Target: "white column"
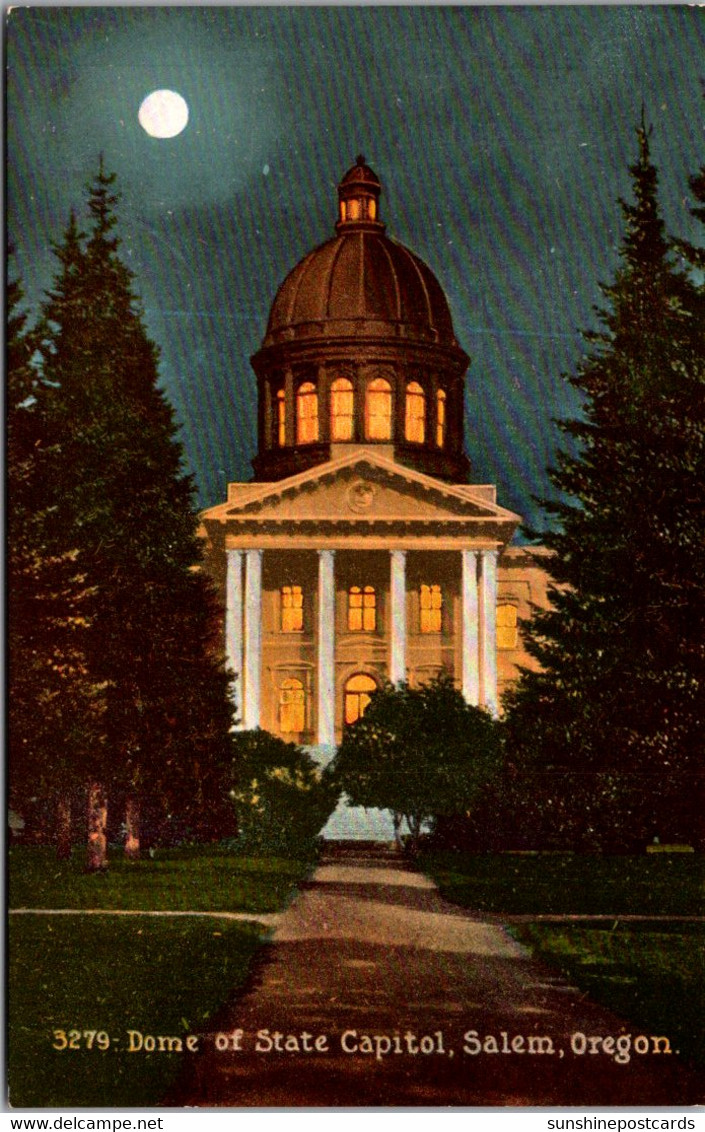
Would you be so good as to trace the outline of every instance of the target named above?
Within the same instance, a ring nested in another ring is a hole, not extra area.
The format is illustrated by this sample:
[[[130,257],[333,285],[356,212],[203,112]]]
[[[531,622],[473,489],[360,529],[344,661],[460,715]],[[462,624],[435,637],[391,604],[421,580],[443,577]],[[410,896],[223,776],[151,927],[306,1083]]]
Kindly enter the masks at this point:
[[[334,571],[334,550],[319,550],[318,555],[319,560],[318,571],[318,688],[317,711],[318,718],[317,741],[319,745],[333,746],[335,742],[335,594]]]
[[[479,705],[480,699],[480,678],[478,595],[477,566],[477,552],[465,550],[461,551],[462,565],[462,692],[468,704]]]
[[[243,686],[243,618],[242,595],[242,551],[230,549],[226,551],[226,595],[225,642],[226,662],[233,674],[234,678],[230,686],[230,693],[235,712],[235,727],[243,728],[242,712],[243,700],[242,694]]]
[[[390,682],[396,684],[406,679],[406,577],[405,573],[406,551],[394,550],[391,554],[390,604],[391,608],[390,664],[389,668]]]
[[[497,595],[497,551],[481,551],[480,565],[481,641],[482,704],[496,717],[498,713],[496,613]]]
[[[244,638],[244,714],[243,723],[245,729],[254,729],[260,726],[261,678],[261,640],[262,596],[262,550],[248,550],[245,554],[245,599]]]

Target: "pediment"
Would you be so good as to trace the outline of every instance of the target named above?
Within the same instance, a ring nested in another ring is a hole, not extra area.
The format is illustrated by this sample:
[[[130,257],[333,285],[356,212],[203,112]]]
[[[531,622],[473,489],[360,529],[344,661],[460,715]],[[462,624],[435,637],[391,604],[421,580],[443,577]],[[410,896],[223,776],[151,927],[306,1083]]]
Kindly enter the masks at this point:
[[[483,486],[450,484],[410,469],[373,451],[368,450],[317,466],[300,474],[272,483],[230,484],[227,502],[205,513],[204,517],[224,522],[248,519],[306,521],[404,521],[439,522],[462,519],[488,520],[516,524],[520,517],[494,503],[493,490]]]

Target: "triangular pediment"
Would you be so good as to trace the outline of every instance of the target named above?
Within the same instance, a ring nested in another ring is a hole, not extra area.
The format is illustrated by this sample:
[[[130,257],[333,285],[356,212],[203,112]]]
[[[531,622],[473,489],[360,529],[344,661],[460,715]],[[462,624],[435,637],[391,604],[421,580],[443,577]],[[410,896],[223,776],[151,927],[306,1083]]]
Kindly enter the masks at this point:
[[[365,449],[322,464],[299,474],[273,483],[233,484],[229,486],[228,501],[206,512],[203,518],[224,522],[248,519],[305,521],[420,522],[426,523],[464,520],[486,520],[514,525],[520,521],[518,516],[494,503],[494,490],[484,485],[450,484],[404,466],[370,449]]]

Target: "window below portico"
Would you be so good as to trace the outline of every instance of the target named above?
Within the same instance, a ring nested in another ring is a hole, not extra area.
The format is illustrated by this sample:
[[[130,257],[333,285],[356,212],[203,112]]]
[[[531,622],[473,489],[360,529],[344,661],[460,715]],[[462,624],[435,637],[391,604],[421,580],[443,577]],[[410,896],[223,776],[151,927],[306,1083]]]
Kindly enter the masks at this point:
[[[361,718],[370,702],[371,696],[377,688],[377,684],[373,678],[363,673],[359,673],[351,677],[345,685],[344,716],[345,723],[349,725]]]
[[[440,633],[442,628],[443,596],[441,587],[437,584],[421,584],[420,591],[420,613],[419,628],[421,633]]]
[[[374,587],[368,585],[364,587],[352,586],[348,593],[348,630],[355,632],[374,632],[376,628],[376,595]]]
[[[303,682],[295,678],[284,679],[280,688],[279,701],[279,725],[281,733],[302,733],[305,729],[305,691]]]
[[[281,633],[299,632],[303,630],[303,593],[301,585],[286,585],[281,588]]]

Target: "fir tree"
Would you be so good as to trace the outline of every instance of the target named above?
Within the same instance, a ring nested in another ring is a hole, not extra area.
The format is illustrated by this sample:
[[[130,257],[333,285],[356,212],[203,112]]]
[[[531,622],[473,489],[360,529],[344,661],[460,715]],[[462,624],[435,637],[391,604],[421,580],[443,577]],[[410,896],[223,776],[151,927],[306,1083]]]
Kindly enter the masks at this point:
[[[43,411],[41,386],[32,362],[37,336],[26,328],[26,316],[20,309],[22,293],[17,279],[8,284],[8,406],[7,429],[8,479],[8,594],[10,799],[24,817],[29,836],[55,831],[59,857],[70,853],[72,796],[83,751],[94,743],[100,724],[100,700],[88,677],[86,656],[89,592],[76,548],[64,539],[59,548],[51,536],[53,513],[47,488],[52,464]]]
[[[92,589],[91,621],[87,653],[91,676],[105,691],[104,742],[95,748],[87,780],[92,843],[101,846],[97,855],[89,852],[91,868],[103,866],[105,796],[125,806],[128,827],[127,848],[132,855],[139,851],[139,813],[148,812],[154,827],[176,820],[192,830],[218,818],[212,811],[225,787],[231,719],[226,673],[212,651],[215,620],[212,593],[199,568],[200,550],[191,478],[183,472],[181,447],[172,411],[158,385],[158,351],[148,337],[130,272],[119,255],[112,176],[105,172],[102,162],[88,199],[91,224],[85,247],[73,218],[57,251],[61,265],[57,282],[46,303],[43,370],[50,441],[55,456],[53,482],[55,535],[71,532]]]
[[[603,328],[585,336],[592,347],[570,382],[584,397],[584,417],[561,425],[578,453],[561,452],[550,477],[561,498],[544,506],[557,523],[542,539],[552,551],[552,609],[533,614],[526,646],[542,669],[525,673],[507,699],[508,723],[515,751],[533,752],[544,767],[584,772],[589,794],[576,803],[637,836],[693,836],[701,781],[699,775],[705,719],[705,308],[702,294],[678,265],[658,207],[657,172],[650,158],[649,134],[643,123],[638,131],[639,155],[632,169],[634,202],[619,201],[626,225],[615,282],[602,288],[606,306],[598,311]]]

